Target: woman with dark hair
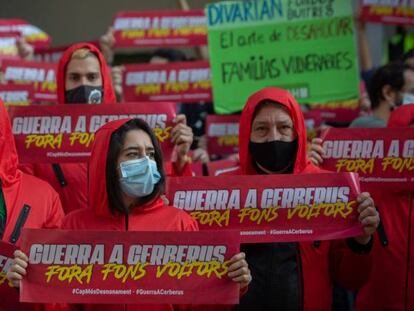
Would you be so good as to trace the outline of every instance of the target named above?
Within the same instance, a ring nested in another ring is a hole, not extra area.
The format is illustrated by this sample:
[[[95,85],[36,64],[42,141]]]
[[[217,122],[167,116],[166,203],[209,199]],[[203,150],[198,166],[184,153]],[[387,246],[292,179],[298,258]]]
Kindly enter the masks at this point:
[[[194,231],[199,230],[196,221],[187,213],[174,207],[165,205],[161,196],[164,192],[165,178],[161,149],[153,132],[147,123],[139,119],[111,121],[98,130],[96,134],[89,165],[89,208],[79,209],[70,213],[64,218],[62,228],[74,230],[109,230],[132,231]],[[240,283],[240,288],[245,290],[251,279],[251,275],[244,257],[244,253],[240,253],[231,258],[228,276],[234,281]],[[98,305],[83,305],[81,310],[137,310],[152,311],[167,310],[171,311],[178,309],[171,305],[128,305],[128,309],[122,305]],[[8,274],[9,280],[18,288],[19,282],[26,273],[27,257],[19,250],[15,255],[15,260]],[[205,307],[209,310],[223,309],[223,307]],[[193,307],[198,310],[205,309],[201,306]]]

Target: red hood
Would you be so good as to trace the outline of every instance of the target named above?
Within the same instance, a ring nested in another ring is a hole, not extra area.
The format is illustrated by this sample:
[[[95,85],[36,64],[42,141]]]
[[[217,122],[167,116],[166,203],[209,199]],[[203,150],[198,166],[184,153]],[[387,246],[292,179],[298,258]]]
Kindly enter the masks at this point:
[[[406,127],[410,125],[414,120],[414,104],[407,104],[409,105],[405,105],[401,106],[397,109],[392,112],[388,121],[388,127]]]
[[[65,104],[65,75],[66,67],[71,58],[73,52],[79,49],[84,48],[88,49],[96,54],[99,60],[100,64],[103,83],[103,89],[104,95],[103,104],[111,104],[116,102],[115,92],[114,92],[111,79],[110,69],[106,63],[104,57],[100,51],[95,45],[87,43],[79,43],[71,46],[65,51],[61,58],[59,62],[57,74],[57,86],[58,104]]]
[[[286,107],[290,114],[298,136],[298,148],[296,160],[294,168],[294,173],[301,173],[306,169],[311,169],[312,166],[307,158],[306,146],[307,142],[306,131],[304,120],[300,107],[292,95],[288,91],[272,87],[268,87],[257,92],[250,96],[242,112],[240,121],[239,142],[240,165],[241,173],[244,174],[257,174],[256,170],[254,169],[248,147],[250,138],[251,127],[253,115],[256,107],[259,103],[265,100],[271,100],[279,103]]]
[[[97,215],[105,217],[113,217],[109,208],[106,187],[106,163],[108,150],[111,136],[114,131],[130,120],[131,119],[122,119],[107,123],[98,130],[95,134],[95,138],[89,163],[89,203]],[[158,208],[164,205],[162,198],[158,198],[158,199],[138,208],[133,209],[134,213],[144,212],[149,210]]]
[[[8,186],[19,180],[21,177],[21,173],[18,169],[18,158],[15,144],[10,121],[8,114],[6,110],[2,101],[0,99],[0,178],[2,186]]]

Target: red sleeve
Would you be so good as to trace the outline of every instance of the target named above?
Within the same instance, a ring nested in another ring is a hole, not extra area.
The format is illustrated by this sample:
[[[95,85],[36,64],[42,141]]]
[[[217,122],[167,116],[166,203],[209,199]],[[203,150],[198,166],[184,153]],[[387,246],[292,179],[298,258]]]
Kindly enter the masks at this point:
[[[172,177],[191,176],[193,176],[192,166],[190,162],[187,162],[181,170],[182,171],[178,170],[178,169],[175,162],[174,162],[169,161],[165,163],[165,171],[167,176]]]
[[[373,239],[369,244],[371,245],[365,246],[360,245],[353,239],[349,239],[345,240],[335,240],[330,243],[330,264],[331,274],[336,282],[343,287],[349,289],[358,289],[364,285],[368,280],[371,272],[372,264],[372,255],[370,251],[372,247]]]

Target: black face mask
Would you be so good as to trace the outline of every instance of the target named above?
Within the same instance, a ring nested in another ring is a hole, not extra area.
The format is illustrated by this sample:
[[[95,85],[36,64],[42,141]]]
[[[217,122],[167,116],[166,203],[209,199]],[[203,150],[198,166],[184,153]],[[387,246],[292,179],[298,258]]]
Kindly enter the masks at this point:
[[[261,143],[249,142],[249,151],[253,159],[253,163],[257,168],[257,164],[270,171],[274,172],[289,173],[293,173],[294,164],[296,159],[297,147],[298,143],[296,138],[294,141],[290,142],[279,141],[279,140]]]
[[[65,91],[65,102],[70,104],[71,103],[80,103],[93,104],[97,104],[101,103],[103,95],[102,87],[98,87],[86,85],[82,85],[80,86],[70,90]]]

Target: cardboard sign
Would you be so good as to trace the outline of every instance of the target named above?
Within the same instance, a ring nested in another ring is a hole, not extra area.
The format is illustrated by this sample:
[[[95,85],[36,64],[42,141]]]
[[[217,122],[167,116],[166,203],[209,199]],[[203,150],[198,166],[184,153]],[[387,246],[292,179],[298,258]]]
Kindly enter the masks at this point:
[[[17,149],[21,163],[47,163],[70,162],[87,162],[90,156],[95,133],[101,126],[110,121],[129,118],[140,118],[147,122],[153,130],[160,143],[165,160],[169,160],[174,147],[170,138],[173,125],[172,121],[175,115],[175,103],[130,103],[128,104],[102,105],[72,104],[49,106],[11,107],[9,112]]]
[[[188,102],[211,101],[211,91],[210,70],[209,63],[205,61],[197,61],[195,62],[184,62],[159,64],[126,65],[123,74],[123,89],[125,101],[163,101]]]
[[[338,128],[330,128],[322,133],[323,145],[325,155],[324,157],[323,168],[338,172],[355,172],[359,174],[361,182],[382,187],[386,186],[398,189],[414,189],[414,128],[381,128],[377,129],[351,128],[342,129]]]
[[[168,47],[175,46],[194,46],[207,44],[207,27],[203,10],[195,10],[183,11],[132,11],[120,12],[116,14],[113,24],[115,40],[115,47],[155,47],[164,46]]]
[[[358,70],[351,2],[342,0],[322,1],[289,1],[258,0],[253,2],[245,1],[233,1],[212,3],[207,6],[208,36],[215,111],[220,114],[236,112],[242,109],[250,95],[264,87],[274,86],[289,90],[300,103],[318,103],[358,97]]]
[[[168,179],[167,196],[172,205],[188,212],[198,221],[201,230],[236,229],[240,231],[242,242],[247,243],[282,242],[335,239],[359,235],[362,231],[358,219],[356,196],[359,192],[358,174],[344,173],[340,174],[326,173],[321,174],[287,175],[288,174],[272,175],[202,177],[177,177]]]
[[[17,41],[20,36],[20,32],[0,32],[0,60],[9,59],[18,59],[20,58],[16,44]]]
[[[239,125],[240,115],[218,116],[220,115],[208,115],[206,122],[206,129],[208,145],[208,150],[209,154],[214,155],[218,155],[223,156],[233,154],[238,152],[239,142]]]
[[[0,32],[19,32],[24,37],[27,42],[37,48],[50,46],[49,45],[51,41],[51,37],[46,33],[37,27],[26,22],[26,21],[19,19],[0,19]]]
[[[34,93],[32,86],[28,85],[0,85],[0,98],[6,106],[27,106],[31,104],[33,99]]]
[[[29,256],[29,266],[21,288],[21,301],[28,302],[94,303],[117,304],[121,303],[158,304],[168,303],[205,304],[238,304],[239,292],[238,284],[227,277],[228,260],[239,251],[240,240],[238,232],[219,232],[206,234],[202,232],[144,232],[44,230],[24,229],[22,236],[22,247]],[[53,295],[49,294],[53,287]]]
[[[6,310],[22,310],[22,306],[20,306],[19,301],[19,293],[18,289],[14,288],[8,281],[6,275],[12,264],[12,261],[14,257],[14,251],[17,249],[15,245],[6,242],[0,241],[0,298],[0,309],[4,308]]]
[[[4,72],[4,79],[10,83],[16,85],[31,85],[34,90],[34,101],[56,102],[57,98],[56,89],[57,89],[56,80],[57,65],[53,63],[38,62],[34,61],[12,60],[6,60],[2,62],[2,69]]]
[[[361,19],[369,22],[389,24],[406,26],[410,25],[414,25],[414,1],[410,0],[363,0],[362,3],[361,15]]]

